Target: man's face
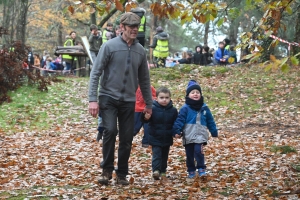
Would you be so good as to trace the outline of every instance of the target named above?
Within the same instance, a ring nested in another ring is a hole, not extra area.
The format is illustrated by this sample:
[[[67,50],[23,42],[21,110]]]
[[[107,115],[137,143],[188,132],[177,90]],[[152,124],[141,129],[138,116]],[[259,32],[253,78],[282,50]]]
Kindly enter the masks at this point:
[[[73,32],[71,35],[71,38],[74,39],[76,38],[76,33]]]
[[[219,48],[223,49],[224,48],[224,44],[222,43],[220,43],[219,46]]]
[[[125,38],[127,39],[131,39],[132,40],[136,39],[138,32],[139,25],[131,26],[121,24],[121,29]]]

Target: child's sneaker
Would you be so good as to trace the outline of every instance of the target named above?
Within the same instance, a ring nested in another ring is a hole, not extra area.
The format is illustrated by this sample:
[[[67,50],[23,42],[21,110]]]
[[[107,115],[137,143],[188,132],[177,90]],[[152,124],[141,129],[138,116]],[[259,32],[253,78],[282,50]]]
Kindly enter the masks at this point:
[[[205,169],[199,168],[198,171],[198,175],[201,176],[206,176],[206,174]]]
[[[155,180],[159,180],[160,174],[161,173],[157,170],[156,169],[153,173],[153,177]]]
[[[195,171],[191,171],[193,172],[188,172],[188,178],[195,178],[196,175]]]

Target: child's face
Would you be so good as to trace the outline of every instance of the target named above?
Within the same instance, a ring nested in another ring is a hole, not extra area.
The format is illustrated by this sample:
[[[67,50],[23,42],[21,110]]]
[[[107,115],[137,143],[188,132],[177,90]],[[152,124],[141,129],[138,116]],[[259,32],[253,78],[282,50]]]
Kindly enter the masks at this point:
[[[197,47],[196,51],[197,49],[197,52],[200,52],[201,48],[200,50],[200,47]]]
[[[224,44],[222,43],[220,43],[219,46],[219,48],[223,49],[224,48]]]
[[[188,96],[189,98],[195,100],[199,100],[201,97],[200,91],[196,89],[195,89],[191,91]]]
[[[168,93],[164,93],[160,92],[157,97],[157,101],[160,105],[165,106],[167,106],[169,103],[171,99],[170,98],[170,94]]]

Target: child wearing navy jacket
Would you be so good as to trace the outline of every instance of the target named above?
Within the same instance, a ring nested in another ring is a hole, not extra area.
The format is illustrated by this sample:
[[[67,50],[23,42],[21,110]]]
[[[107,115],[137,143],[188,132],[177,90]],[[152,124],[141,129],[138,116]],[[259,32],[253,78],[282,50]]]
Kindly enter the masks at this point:
[[[185,103],[181,109],[180,108],[179,114],[174,124],[173,129],[174,136],[178,138],[182,137],[186,153],[186,162],[188,174],[188,178],[194,178],[196,175],[196,170],[198,171],[198,175],[202,176],[206,175],[205,169],[206,169],[203,150],[203,146],[206,145],[209,137],[207,127],[213,137],[218,137],[218,131],[213,117],[209,108],[204,102],[200,85],[196,81],[190,80],[186,92],[186,99]],[[195,166],[195,158],[197,162]]]
[[[152,147],[152,165],[153,177],[156,181],[162,176],[166,176],[166,172],[169,152],[170,147],[173,143],[173,133],[172,131],[173,125],[177,117],[178,113],[177,109],[173,105],[171,99],[171,94],[170,90],[165,87],[160,87],[156,92],[156,100],[153,101],[152,113],[151,117],[149,114],[144,114],[142,117],[142,121],[149,123],[149,143]]]

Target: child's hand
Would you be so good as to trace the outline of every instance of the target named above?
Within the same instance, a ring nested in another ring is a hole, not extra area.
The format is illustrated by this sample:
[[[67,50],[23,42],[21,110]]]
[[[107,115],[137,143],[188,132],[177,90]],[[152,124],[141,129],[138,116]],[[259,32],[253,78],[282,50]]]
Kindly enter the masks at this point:
[[[145,120],[149,120],[151,116],[150,114],[146,113],[145,112],[145,117],[144,115]]]
[[[175,138],[181,138],[181,134],[175,134]]]

